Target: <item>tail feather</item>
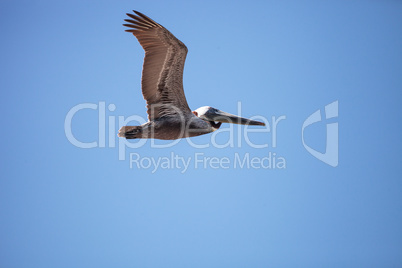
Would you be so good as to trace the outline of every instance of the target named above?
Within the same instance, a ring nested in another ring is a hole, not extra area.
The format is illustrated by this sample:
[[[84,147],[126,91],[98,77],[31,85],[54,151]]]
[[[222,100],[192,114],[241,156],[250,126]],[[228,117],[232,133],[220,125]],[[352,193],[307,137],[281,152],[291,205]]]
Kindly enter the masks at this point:
[[[119,130],[118,137],[122,137],[128,139],[132,139],[139,138],[142,130],[141,131],[141,126],[124,126]]]

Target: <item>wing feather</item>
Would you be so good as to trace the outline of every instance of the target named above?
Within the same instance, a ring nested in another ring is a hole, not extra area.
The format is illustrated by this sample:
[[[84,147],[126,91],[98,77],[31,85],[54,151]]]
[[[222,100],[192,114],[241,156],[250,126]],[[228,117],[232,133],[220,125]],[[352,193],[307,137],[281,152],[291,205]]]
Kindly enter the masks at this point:
[[[137,11],[132,11],[137,15],[126,13],[131,18],[124,20],[129,24],[122,24],[130,28],[125,31],[133,33],[145,51],[145,55],[142,76],[142,92],[147,104],[148,119],[151,120],[166,116],[176,116],[180,113],[192,113],[186,100],[183,88],[183,73],[184,65],[187,53],[187,47],[165,28],[148,17]]]

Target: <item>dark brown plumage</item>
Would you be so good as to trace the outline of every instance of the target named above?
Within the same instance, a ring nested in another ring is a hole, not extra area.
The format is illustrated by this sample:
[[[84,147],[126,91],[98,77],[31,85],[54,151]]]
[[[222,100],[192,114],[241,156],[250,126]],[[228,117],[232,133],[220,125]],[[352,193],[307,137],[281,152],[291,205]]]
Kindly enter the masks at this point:
[[[126,14],[131,18],[124,20],[128,23],[123,25],[130,28],[126,30],[135,36],[145,51],[142,78],[142,92],[147,104],[148,122],[140,126],[123,126],[119,131],[119,137],[124,137],[128,139],[143,138],[150,138],[170,140],[201,135],[209,133],[218,129],[222,122],[243,124],[260,125],[264,125],[263,123],[239,117],[223,112],[211,107],[202,107],[193,112],[191,112],[186,100],[183,88],[183,72],[186,56],[188,51],[186,46],[165,28],[140,12],[134,11],[135,14]]]
[[[136,15],[126,13],[131,19],[124,19],[129,24],[122,24],[133,29],[125,30],[134,34],[145,51],[145,54],[142,77],[142,92],[144,97],[147,102],[148,114],[148,119],[153,120],[167,114],[176,114],[178,109],[184,112],[191,112],[186,100],[183,88],[183,73],[184,65],[188,49],[185,45],[165,28],[148,17],[137,11],[133,11]]]

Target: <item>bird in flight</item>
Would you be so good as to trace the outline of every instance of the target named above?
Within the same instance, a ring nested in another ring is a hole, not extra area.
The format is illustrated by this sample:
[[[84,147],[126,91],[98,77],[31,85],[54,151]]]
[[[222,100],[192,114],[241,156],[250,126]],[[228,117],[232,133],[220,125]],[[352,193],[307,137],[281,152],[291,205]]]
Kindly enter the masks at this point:
[[[171,140],[202,135],[216,131],[220,127],[222,123],[230,123],[248,125],[258,125],[265,126],[264,123],[236,116],[208,106],[201,107],[194,111],[191,111],[186,100],[183,88],[183,72],[185,60],[188,50],[186,46],[165,28],[145,15],[137,11],[132,11],[136,14],[127,14],[130,18],[124,20],[128,23],[123,25],[129,28],[125,31],[132,33],[137,39],[145,51],[142,76],[142,93],[147,104],[148,123],[138,126],[123,126],[119,131],[118,136],[128,139],[145,138],[150,138],[166,140]]]

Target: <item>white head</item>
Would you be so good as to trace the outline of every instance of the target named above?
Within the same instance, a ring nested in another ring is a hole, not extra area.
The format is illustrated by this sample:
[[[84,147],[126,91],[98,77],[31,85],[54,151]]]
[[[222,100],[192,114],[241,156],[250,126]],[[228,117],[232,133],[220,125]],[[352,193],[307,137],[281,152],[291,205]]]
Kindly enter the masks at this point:
[[[239,124],[248,125],[260,125],[265,126],[265,124],[261,122],[248,119],[224,112],[212,107],[207,106],[203,106],[193,111],[193,114],[202,119],[206,121],[212,122],[227,123]],[[220,125],[221,124],[219,124],[218,129]]]

